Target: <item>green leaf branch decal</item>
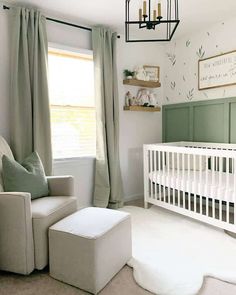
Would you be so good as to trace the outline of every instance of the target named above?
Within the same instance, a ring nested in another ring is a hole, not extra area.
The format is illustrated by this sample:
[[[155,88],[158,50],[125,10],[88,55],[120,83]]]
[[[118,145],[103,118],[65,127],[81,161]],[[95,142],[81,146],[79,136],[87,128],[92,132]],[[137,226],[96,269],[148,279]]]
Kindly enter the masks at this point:
[[[203,93],[206,98],[208,98],[208,94],[205,92]]]
[[[171,82],[171,86],[170,84],[172,90],[175,90],[176,84],[175,80],[174,82]]]
[[[187,94],[187,98],[188,100],[192,100],[194,95],[194,88],[193,88],[190,90],[189,91]]]
[[[199,58],[202,59],[205,55],[205,50],[204,52],[203,47],[201,44],[201,46],[196,53]]]
[[[169,101],[169,97],[166,96],[166,100]]]
[[[186,43],[186,47],[189,47],[191,43],[190,40],[187,40]]]
[[[173,67],[176,63],[176,55],[175,54],[167,53],[167,56]]]

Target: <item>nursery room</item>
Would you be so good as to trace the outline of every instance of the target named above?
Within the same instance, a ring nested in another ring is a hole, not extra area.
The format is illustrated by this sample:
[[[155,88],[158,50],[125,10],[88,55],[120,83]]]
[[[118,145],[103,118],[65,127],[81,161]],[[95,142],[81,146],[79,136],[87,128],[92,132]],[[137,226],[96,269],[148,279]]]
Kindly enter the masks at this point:
[[[95,1],[67,0],[23,0],[0,0],[0,295],[82,295],[89,294],[112,295],[236,295],[236,53],[236,41],[233,34],[236,26],[236,0],[202,0],[99,0]]]

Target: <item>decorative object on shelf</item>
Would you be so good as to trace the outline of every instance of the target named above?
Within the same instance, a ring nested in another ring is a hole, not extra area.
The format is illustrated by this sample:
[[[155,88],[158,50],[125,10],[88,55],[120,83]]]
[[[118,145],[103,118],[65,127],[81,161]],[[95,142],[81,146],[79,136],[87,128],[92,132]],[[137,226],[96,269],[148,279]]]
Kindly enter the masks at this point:
[[[148,106],[150,101],[149,98],[150,93],[149,90],[145,89],[140,89],[137,94],[137,98],[140,102],[140,105],[144,105]]]
[[[158,105],[157,98],[156,94],[151,92],[149,96],[149,102],[151,107],[154,107]]]
[[[198,69],[198,86],[199,90],[229,86],[236,84],[236,51],[232,51],[205,59],[199,60]]]
[[[139,89],[137,93],[137,96],[132,96],[131,92],[129,90],[125,95],[125,107],[128,107],[133,106],[133,107],[137,106],[152,107],[154,108],[158,106],[157,97],[155,92],[154,94],[154,92],[144,88],[145,89],[141,88],[143,89]]]
[[[135,76],[137,80],[148,81],[149,81],[149,77],[144,69],[144,67],[142,66],[140,66],[136,68],[135,71]]]
[[[159,81],[160,73],[160,67],[158,66],[154,66],[144,65],[143,67],[145,71],[147,76],[149,77],[149,81],[153,81],[155,82]]]
[[[133,71],[131,71],[127,69],[126,68],[123,72],[126,79],[132,79],[134,76],[135,72]]]
[[[125,106],[129,106],[132,104],[130,104],[132,99],[132,95],[131,95],[130,91],[128,91],[125,96]]]
[[[143,0],[143,7],[137,11],[137,20],[131,20],[131,15],[134,15],[137,6],[140,0],[126,0],[125,15],[125,30],[126,42],[153,42],[170,41],[172,38],[177,28],[180,21],[179,19],[179,15],[178,0],[162,0],[162,4],[160,0]],[[145,30],[143,29],[147,29],[146,38],[144,38],[145,33],[139,34],[141,35],[138,39],[139,31]]]
[[[155,93],[150,91],[151,90],[144,89],[140,89],[137,94],[137,101],[140,103],[137,105],[146,106],[146,107],[149,106],[153,107],[157,106],[157,98]]]

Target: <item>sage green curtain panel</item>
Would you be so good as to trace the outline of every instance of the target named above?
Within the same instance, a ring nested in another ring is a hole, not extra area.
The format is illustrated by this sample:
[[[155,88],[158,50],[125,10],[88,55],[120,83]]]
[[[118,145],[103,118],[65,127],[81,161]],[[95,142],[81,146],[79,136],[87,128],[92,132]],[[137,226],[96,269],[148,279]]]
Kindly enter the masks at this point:
[[[11,81],[10,107],[11,135],[11,147],[15,156],[16,160],[21,161],[36,150],[39,154],[47,174],[51,174],[52,164],[51,137],[50,124],[50,115],[48,91],[47,63],[48,47],[46,28],[46,19],[40,12],[32,9],[18,8],[11,7],[10,11],[11,15],[12,45],[11,43],[12,50]]]
[[[101,27],[94,27],[92,30],[92,36],[94,60],[95,72],[95,90],[96,106],[97,140],[95,178],[94,201],[94,205],[100,207],[118,208],[123,206],[123,192],[120,168],[119,153],[119,106],[117,85],[116,54],[116,44],[117,34],[108,29]]]

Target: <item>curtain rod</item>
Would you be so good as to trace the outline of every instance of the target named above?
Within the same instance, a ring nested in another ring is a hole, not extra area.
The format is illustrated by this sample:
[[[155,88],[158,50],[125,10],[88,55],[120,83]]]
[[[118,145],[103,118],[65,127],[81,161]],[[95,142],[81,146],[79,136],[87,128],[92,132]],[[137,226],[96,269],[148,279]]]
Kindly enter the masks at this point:
[[[46,17],[47,20],[61,24],[77,28],[89,31],[90,31],[91,33],[92,29],[88,27],[82,26],[75,24],[67,22],[52,18],[48,17]],[[3,9],[5,10],[9,10],[11,8],[5,5],[3,5]],[[117,36],[117,38],[120,38],[120,36]]]

